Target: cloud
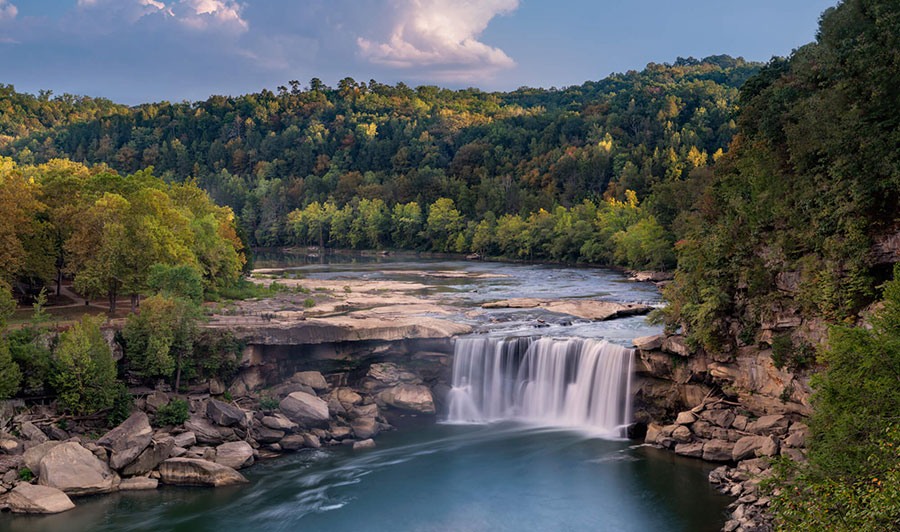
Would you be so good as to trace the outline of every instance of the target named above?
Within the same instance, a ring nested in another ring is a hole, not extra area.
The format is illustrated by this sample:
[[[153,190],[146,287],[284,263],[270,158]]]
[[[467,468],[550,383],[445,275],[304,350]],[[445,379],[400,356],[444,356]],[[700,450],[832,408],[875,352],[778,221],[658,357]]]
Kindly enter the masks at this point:
[[[18,11],[17,7],[13,4],[7,0],[0,0],[0,21],[5,20],[10,20],[16,18]]]
[[[477,40],[494,16],[508,14],[518,9],[518,0],[394,0],[394,21],[388,37],[380,42],[361,37],[356,38],[360,55],[373,63],[401,69],[424,68],[431,70],[437,77],[448,80],[476,80],[489,76],[499,70],[514,67],[515,63],[504,51]]]
[[[177,20],[193,29],[204,30],[216,27],[242,33],[248,29],[248,23],[240,16],[244,5],[232,0],[183,0],[173,5],[172,9]]]

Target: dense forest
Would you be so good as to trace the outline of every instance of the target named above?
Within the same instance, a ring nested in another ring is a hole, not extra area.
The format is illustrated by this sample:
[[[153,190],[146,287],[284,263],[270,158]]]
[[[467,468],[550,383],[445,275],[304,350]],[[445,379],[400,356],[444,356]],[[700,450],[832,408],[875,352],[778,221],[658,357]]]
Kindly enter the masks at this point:
[[[778,530],[897,530],[900,525],[900,440],[898,380],[900,373],[900,273],[896,248],[890,244],[898,233],[900,186],[900,3],[880,0],[848,0],[823,13],[816,41],[795,51],[788,59],[774,59],[743,85],[739,99],[738,133],[690,208],[683,214],[685,222],[676,248],[678,260],[675,282],[666,287],[664,317],[671,329],[682,328],[695,348],[726,356],[743,346],[754,344],[761,322],[799,314],[807,321],[828,324],[827,342],[807,346],[804,330],[771,339],[774,361],[797,370],[817,362],[819,371],[813,378],[813,415],[810,420],[809,463],[804,465],[783,461],[780,476],[773,481],[773,510]]]
[[[653,267],[674,266],[671,245],[682,196],[677,183],[704,169],[721,155],[735,133],[734,111],[739,88],[761,65],[717,55],[700,61],[689,58],[559,90],[523,88],[509,93],[488,93],[473,89],[453,91],[432,86],[414,88],[343,80],[333,89],[314,78],[305,90],[297,83],[240,97],[214,96],[203,102],[172,104],[166,102],[127,108],[104,101],[43,93],[36,97],[16,93],[11,86],[0,92],[0,152],[27,166],[63,157],[89,165],[103,163],[125,175],[151,166],[167,183],[193,179],[219,203],[231,206],[252,245],[267,246],[314,243],[347,248],[389,247]],[[644,234],[658,240],[646,249],[626,245]],[[449,224],[436,234],[428,223],[449,216]],[[362,219],[351,231],[341,225],[343,218]],[[599,223],[597,213],[609,213],[610,223]],[[561,238],[570,240],[562,247],[552,244]]]

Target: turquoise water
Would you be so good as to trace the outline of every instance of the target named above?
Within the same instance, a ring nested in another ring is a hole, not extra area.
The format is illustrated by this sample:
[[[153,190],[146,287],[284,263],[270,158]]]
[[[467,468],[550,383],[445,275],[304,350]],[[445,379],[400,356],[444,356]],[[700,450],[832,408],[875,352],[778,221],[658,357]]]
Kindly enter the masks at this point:
[[[357,452],[345,447],[303,452],[258,464],[243,472],[252,482],[246,486],[214,489],[166,487],[152,492],[129,492],[77,500],[77,509],[56,516],[24,517],[0,516],[0,531],[56,532],[93,531],[356,531],[389,532],[576,531],[715,531],[722,526],[727,499],[717,494],[705,480],[711,465],[624,441],[591,439],[574,432],[536,429],[509,424],[482,426],[436,425],[407,428],[379,436],[377,449]]]

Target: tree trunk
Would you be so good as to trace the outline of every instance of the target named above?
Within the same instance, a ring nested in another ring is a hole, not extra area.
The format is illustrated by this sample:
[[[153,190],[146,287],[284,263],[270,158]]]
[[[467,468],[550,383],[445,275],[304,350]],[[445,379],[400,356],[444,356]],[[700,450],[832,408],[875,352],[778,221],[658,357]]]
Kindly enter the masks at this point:
[[[61,294],[62,271],[62,269],[61,268],[58,269],[57,277],[57,281],[56,294],[58,298]]]
[[[131,294],[130,298],[131,300],[131,313],[134,314],[136,313],[138,305],[138,294]]]
[[[117,280],[113,280],[110,287],[109,294],[109,314],[111,315],[115,314],[116,310],[117,291],[117,287],[118,283]]]
[[[175,381],[175,385],[174,390],[176,394],[180,394],[180,380],[181,376],[182,356],[182,352],[183,351],[179,350],[177,360],[176,372]]]

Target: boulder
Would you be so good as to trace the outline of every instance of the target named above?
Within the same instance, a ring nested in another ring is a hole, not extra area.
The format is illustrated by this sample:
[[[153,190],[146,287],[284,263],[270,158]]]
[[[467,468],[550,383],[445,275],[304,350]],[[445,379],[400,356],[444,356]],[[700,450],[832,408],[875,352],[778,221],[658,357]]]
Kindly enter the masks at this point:
[[[39,470],[40,462],[46,453],[53,448],[61,444],[61,442],[49,441],[31,447],[26,450],[23,456],[25,466],[33,472],[37,472]]]
[[[690,352],[686,344],[684,336],[674,335],[664,339],[662,346],[662,350],[669,353],[684,357],[690,357]]]
[[[22,445],[17,440],[13,439],[2,439],[0,442],[0,451],[1,451],[7,454],[16,454],[22,452]]]
[[[321,448],[321,443],[319,437],[315,434],[309,433],[305,433],[301,436],[303,436],[305,446],[309,448]]]
[[[329,418],[328,403],[313,395],[302,392],[293,392],[281,401],[279,406],[282,412],[291,420],[303,426],[311,427],[314,426],[326,426]]]
[[[38,477],[41,485],[57,488],[69,495],[86,495],[114,492],[118,487],[120,478],[105,463],[101,461],[92,453],[76,442],[66,442],[58,445],[49,450],[40,461]]]
[[[358,441],[354,442],[352,446],[353,450],[357,450],[370,449],[376,447],[374,440],[370,439],[364,439],[366,440]]]
[[[692,443],[680,443],[676,445],[674,449],[675,453],[684,456],[699,458],[703,456],[704,442],[694,442]]]
[[[157,489],[158,485],[158,480],[153,478],[143,477],[134,477],[122,480],[119,487],[120,491],[151,490]]]
[[[691,441],[692,435],[691,431],[688,427],[683,425],[679,425],[672,433],[672,437],[676,442],[681,443],[687,443]]]
[[[785,415],[771,415],[763,416],[752,422],[747,425],[746,430],[755,434],[766,435],[770,434],[781,435],[786,433],[789,425],[789,420]]]
[[[395,408],[425,414],[432,414],[436,413],[433,397],[429,388],[423,385],[407,384],[401,384],[380,392],[378,398],[386,404]]]
[[[806,445],[806,441],[808,434],[808,429],[806,425],[802,423],[793,423],[790,427],[788,435],[784,441],[784,446],[795,448],[804,448]]]
[[[718,439],[708,441],[704,444],[702,458],[708,461],[731,461],[733,449],[735,445],[734,443]]]
[[[150,443],[153,432],[147,415],[141,411],[137,411],[119,425],[107,433],[98,440],[97,444],[109,450],[111,454],[109,459],[110,465],[113,469],[119,470],[137,458],[140,454]]]
[[[20,427],[20,432],[24,437],[37,443],[41,443],[49,441],[49,439],[45,433],[30,421],[24,421]]]
[[[285,437],[285,432],[280,430],[272,429],[265,426],[259,426],[254,428],[252,432],[254,439],[260,443],[276,443]]]
[[[293,375],[290,380],[297,383],[303,384],[318,392],[327,390],[328,385],[325,379],[321,373],[317,371],[304,371],[302,372],[298,372]]]
[[[366,405],[360,405],[353,408],[349,413],[352,418],[365,417],[371,417],[373,418],[378,417],[379,413],[378,405],[373,403]]]
[[[645,443],[657,443],[658,438],[661,436],[661,431],[662,427],[655,423],[651,423],[647,426],[647,430],[644,439]]]
[[[378,425],[374,417],[361,418],[363,417],[352,420],[351,424],[351,428],[355,437],[359,439],[368,439],[378,434]]]
[[[371,365],[367,374],[368,377],[375,380],[384,385],[389,386],[396,384],[400,381],[402,372],[396,364],[390,363],[377,363]]]
[[[720,427],[727,429],[731,427],[735,419],[735,415],[730,409],[720,409],[716,410],[707,410],[701,413],[701,418]]]
[[[180,447],[187,448],[192,446],[197,443],[196,434],[190,431],[187,431],[174,436],[174,442],[176,447]]]
[[[195,486],[211,486],[216,487],[247,483],[247,479],[233,468],[206,460],[194,458],[179,458],[166,459],[159,467],[160,480],[165,484]]]
[[[351,428],[344,426],[333,426],[331,429],[331,437],[336,440],[341,440],[350,437],[352,431]]]
[[[661,334],[658,335],[636,338],[632,340],[633,345],[639,350],[646,351],[656,350],[661,348],[666,335]]]
[[[148,473],[154,469],[164,460],[169,458],[172,450],[175,446],[175,438],[168,436],[156,440],[152,440],[150,445],[132,462],[126,466],[121,470],[122,474],[130,476],[139,475]]]
[[[69,434],[64,430],[54,425],[49,425],[43,430],[52,440],[63,441],[69,439]]]
[[[252,465],[253,461],[253,448],[245,441],[230,442],[224,443],[216,447],[216,456],[215,463],[224,465],[233,469],[239,469]]]
[[[0,455],[0,475],[5,474],[11,471],[16,475],[16,471],[24,465],[24,459],[22,455]]]
[[[146,396],[145,400],[145,404],[148,410],[155,411],[161,407],[166,405],[170,402],[170,398],[168,394],[162,391],[156,391]]]
[[[770,436],[746,436],[739,439],[734,445],[732,453],[732,460],[738,461],[759,456],[775,456],[778,452],[778,443]]]
[[[696,422],[696,417],[694,413],[690,411],[684,411],[679,413],[676,419],[675,424],[680,425],[687,425]]]
[[[20,483],[6,495],[4,503],[12,512],[17,513],[50,514],[64,512],[75,507],[70,498],[62,491],[53,487],[24,483]]]
[[[338,401],[343,405],[348,405],[350,406],[358,404],[362,402],[362,397],[356,392],[349,388],[338,388],[334,394]]]
[[[297,451],[301,449],[306,447],[306,441],[303,434],[293,434],[285,437],[279,443],[283,450],[288,451]]]
[[[294,432],[299,426],[282,414],[278,413],[274,413],[270,415],[264,416],[261,421],[262,425],[270,429],[288,432]]]
[[[197,442],[206,444],[215,445],[222,443],[224,439],[220,431],[205,418],[201,416],[193,415],[184,425],[186,429],[194,434]]]
[[[207,402],[206,409],[206,416],[215,423],[219,425],[228,427],[239,424],[245,418],[243,410],[221,401],[215,399],[211,399]]]

